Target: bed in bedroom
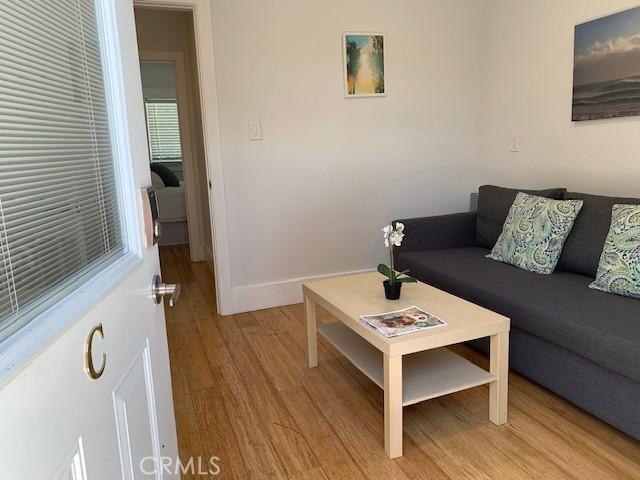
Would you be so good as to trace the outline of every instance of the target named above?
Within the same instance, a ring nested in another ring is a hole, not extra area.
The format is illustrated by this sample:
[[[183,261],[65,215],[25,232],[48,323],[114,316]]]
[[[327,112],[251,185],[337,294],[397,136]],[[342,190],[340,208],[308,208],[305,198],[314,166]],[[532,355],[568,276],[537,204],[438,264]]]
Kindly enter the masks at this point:
[[[151,169],[152,183],[156,191],[162,234],[159,243],[161,245],[176,245],[189,243],[186,206],[184,185],[168,167],[158,163],[151,163]]]

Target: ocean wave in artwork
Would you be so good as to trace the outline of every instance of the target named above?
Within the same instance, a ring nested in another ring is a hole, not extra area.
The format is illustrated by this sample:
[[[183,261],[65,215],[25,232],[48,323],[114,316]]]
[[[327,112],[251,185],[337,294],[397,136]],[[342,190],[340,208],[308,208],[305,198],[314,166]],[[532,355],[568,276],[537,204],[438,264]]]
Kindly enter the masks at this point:
[[[640,115],[640,75],[625,78],[576,86],[574,87],[572,117],[572,121],[577,121],[612,118],[628,116]]]

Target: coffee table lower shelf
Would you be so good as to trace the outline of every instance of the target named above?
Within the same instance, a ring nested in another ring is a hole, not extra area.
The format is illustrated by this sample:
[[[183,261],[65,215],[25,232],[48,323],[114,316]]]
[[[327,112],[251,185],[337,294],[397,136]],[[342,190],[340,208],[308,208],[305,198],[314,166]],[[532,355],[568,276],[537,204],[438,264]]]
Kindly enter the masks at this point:
[[[496,376],[445,348],[438,348],[403,356],[402,372],[403,407],[423,401],[496,381]],[[317,325],[318,332],[363,373],[384,390],[383,354],[377,349],[342,323],[337,322]]]

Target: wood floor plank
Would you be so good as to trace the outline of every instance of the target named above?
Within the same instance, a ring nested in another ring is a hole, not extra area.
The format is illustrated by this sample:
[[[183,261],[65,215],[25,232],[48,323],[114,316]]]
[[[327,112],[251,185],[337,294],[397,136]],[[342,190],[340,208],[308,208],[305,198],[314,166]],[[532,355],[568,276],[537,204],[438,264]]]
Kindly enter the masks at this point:
[[[219,359],[225,353],[230,363],[221,370],[224,381],[222,394],[224,398],[224,404],[232,426],[233,432],[240,447],[245,464],[249,473],[248,478],[286,478],[286,471],[280,458],[263,425],[259,409],[254,408],[254,402],[250,397],[244,384],[232,363],[230,354],[220,350],[217,355]]]
[[[217,316],[211,265],[206,262],[190,263],[188,247],[160,248],[164,281],[183,283],[183,297],[174,309],[166,308],[166,317],[180,458],[220,456],[222,475],[210,478],[333,479],[387,478],[392,479],[423,478],[433,480],[458,479],[640,479],[640,443],[517,374],[510,373],[509,423],[499,428],[488,421],[488,394],[486,385],[404,408],[404,456],[392,461],[385,456],[383,446],[383,392],[322,338],[318,343],[319,368],[307,369],[303,305],[294,305],[225,317]],[[457,346],[453,350],[486,368],[487,359],[469,348]],[[335,321],[329,313],[319,308],[317,317],[319,324]],[[187,473],[183,478],[208,478]]]
[[[279,335],[275,334],[266,335],[252,334],[245,335],[246,340],[252,348],[262,368],[269,378],[275,388],[280,391],[292,389],[303,384],[299,368],[292,368],[292,360],[279,338],[283,338],[285,342],[291,341],[285,332]]]
[[[396,462],[386,457],[381,439],[372,434],[363,423],[357,412],[346,406],[337,391],[340,387],[327,386],[320,368],[312,370],[305,380],[305,388],[323,416],[326,422],[332,425],[335,433],[359,467],[364,473],[366,478],[409,479]]]
[[[511,409],[509,425],[544,457],[552,458],[563,470],[571,472],[576,478],[587,479],[635,479],[640,478],[640,471],[626,462],[613,462],[610,450],[606,445],[600,444],[598,453],[589,444],[588,435],[580,436],[580,429],[567,424],[568,428],[560,428],[555,423],[556,418],[545,418],[541,415],[536,415],[537,402],[528,402],[524,406],[520,397],[513,397],[510,404]]]
[[[297,474],[290,477],[289,476],[290,480],[325,480],[329,479],[321,468],[317,468],[310,471],[302,472]]]
[[[275,387],[270,381],[268,376],[261,366],[258,358],[247,340],[243,337],[237,337],[229,350],[236,368],[240,375],[245,385],[249,396],[262,421],[262,425],[284,466],[286,473],[290,476],[300,472],[311,470],[319,466],[316,458],[298,429],[295,421],[287,411]]]
[[[623,463],[631,463],[636,472],[640,472],[640,446],[628,437],[602,421],[584,411],[577,408],[568,402],[549,391],[532,383],[519,376],[515,376],[512,391],[514,397],[529,398],[536,401],[538,406],[546,411],[547,415],[554,414],[554,420],[559,430],[572,426],[578,429],[577,435],[581,437],[588,436],[592,445],[592,449],[599,452],[603,449],[615,451]]]
[[[282,392],[282,397],[285,404],[292,417],[297,419],[297,424],[301,432],[314,452],[323,470],[329,478],[340,480],[357,480],[366,478],[353,460],[333,429],[324,418],[307,392],[303,387],[296,387],[290,390]]]
[[[257,411],[253,408],[251,400],[249,400],[245,390],[240,383],[233,383],[224,393],[226,409],[230,418],[234,434],[241,449],[244,462],[249,473],[248,478],[254,478],[285,479],[287,475],[280,456],[276,453],[274,444],[270,441]]]
[[[282,317],[277,309],[271,309],[267,310],[261,310],[250,313],[255,319],[256,323],[260,326],[263,333],[267,335],[284,332],[290,329],[290,325],[286,324],[289,322],[282,322]]]
[[[179,438],[182,434],[193,433],[197,433],[199,430],[196,421],[192,395],[184,373],[183,365],[179,361],[175,361],[171,367],[174,409],[176,420],[176,425]]]
[[[227,317],[223,321],[211,323],[206,331],[200,335],[208,361],[212,368],[220,373],[222,380],[221,389],[224,400],[224,404],[232,426],[234,434],[242,452],[242,456],[248,472],[248,478],[286,478],[286,470],[279,455],[264,428],[259,413],[259,409],[254,408],[254,400],[250,398],[244,383],[234,363],[228,348],[245,341],[233,317]]]
[[[194,402],[197,421],[199,428],[203,452],[209,453],[213,456],[218,457],[221,471],[220,478],[237,479],[241,480],[246,479],[248,475],[243,458],[243,452],[239,447],[225,408],[223,396],[218,388],[206,388],[194,392]],[[205,460],[209,461],[209,455]]]
[[[431,456],[435,456],[438,450],[444,454],[445,461],[437,461],[441,468],[452,475],[451,465],[458,465],[466,471],[479,471],[491,478],[499,477],[528,479],[533,477],[554,479],[563,478],[573,478],[569,470],[562,469],[559,464],[547,457],[541,456],[539,451],[513,432],[510,424],[498,427],[487,421],[488,394],[483,405],[471,407],[463,402],[457,402],[455,396],[425,405],[418,405],[406,415],[410,420],[411,436],[425,435],[432,441],[425,448]]]
[[[187,432],[179,433],[179,457],[181,461],[182,468],[182,480],[210,480],[212,477],[207,474],[203,474],[205,470],[209,473],[209,456],[204,454],[199,431],[194,432]],[[190,464],[188,459],[193,459],[193,462]],[[198,468],[202,466],[204,468]]]
[[[243,331],[249,331],[256,332],[263,331],[255,316],[251,313],[242,313],[234,316],[235,322],[238,327]]]

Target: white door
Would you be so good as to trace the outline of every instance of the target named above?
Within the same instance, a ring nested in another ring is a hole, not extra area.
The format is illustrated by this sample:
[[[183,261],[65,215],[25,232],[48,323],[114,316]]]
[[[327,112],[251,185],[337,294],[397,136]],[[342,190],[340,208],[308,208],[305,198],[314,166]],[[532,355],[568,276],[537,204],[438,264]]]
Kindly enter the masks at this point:
[[[150,295],[152,278],[160,272],[157,247],[148,248],[143,244],[142,204],[136,189],[150,184],[141,88],[132,1],[127,0],[95,0],[103,68],[105,72],[113,149],[117,165],[117,180],[125,250],[87,278],[80,287],[66,293],[64,298],[0,344],[0,478],[5,480],[70,479],[106,480],[152,478],[178,478],[176,436],[163,305],[155,305]],[[0,63],[4,54],[12,54],[13,43],[24,42],[32,26],[36,32],[40,22],[50,22],[37,35],[51,37],[47,43],[27,51],[28,55],[43,54],[49,61],[38,75],[32,75],[28,66],[11,78],[12,72],[0,71],[0,142],[12,135],[10,99],[2,93],[3,81],[11,80],[23,92],[31,91],[28,83],[49,79],[48,64],[53,68],[77,55],[71,47],[60,55],[53,50],[48,58],[45,49],[66,34],[64,29],[73,29],[75,12],[91,19],[93,4],[84,0],[64,0],[46,1],[0,0],[0,16],[21,15],[33,8],[42,13],[42,18],[24,18],[15,22],[22,30],[11,35],[0,34]],[[42,219],[40,237],[42,242],[60,233],[67,219],[62,217],[58,224]],[[39,108],[38,112],[64,102],[68,92],[61,87],[52,88],[51,104]],[[59,238],[58,247],[69,249],[69,261],[77,260],[73,240]],[[3,170],[6,150],[0,152],[0,185],[12,185]],[[48,255],[35,253],[34,265],[46,265]],[[47,20],[56,15],[64,15],[64,22]],[[0,262],[4,253],[0,230]],[[33,134],[36,142],[49,137]],[[10,192],[0,190],[0,215],[4,192]],[[10,231],[6,233],[10,247],[12,240]],[[76,198],[77,206],[87,198]],[[84,34],[88,26],[83,24],[80,31]],[[89,346],[92,350],[90,357],[85,351]],[[52,121],[44,124],[57,128]]]

